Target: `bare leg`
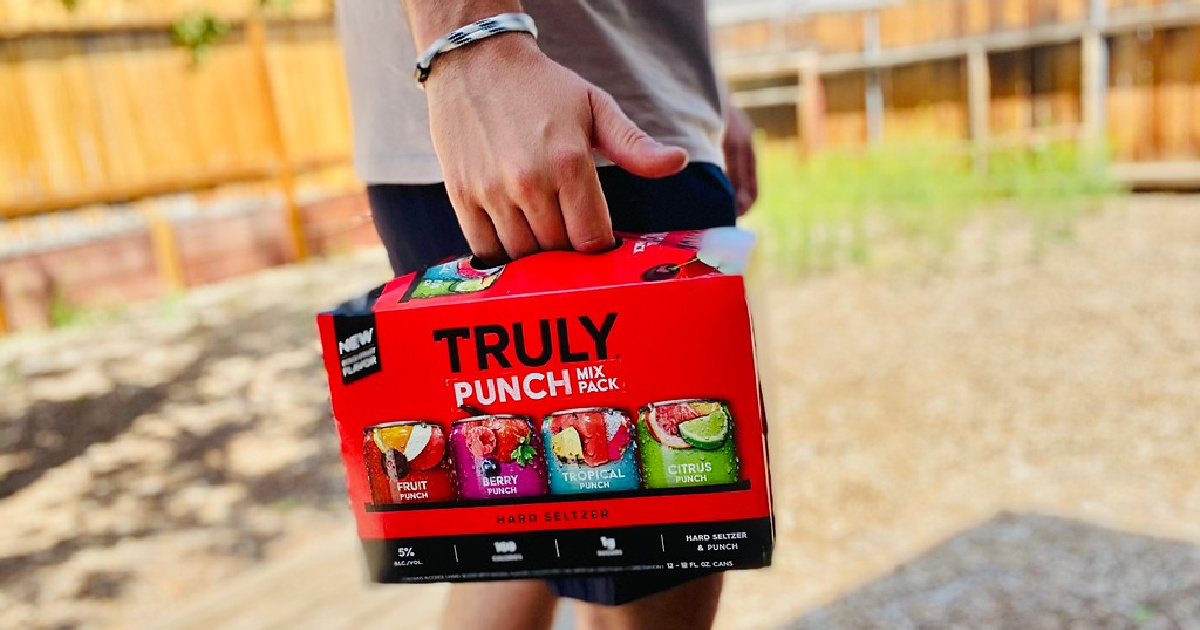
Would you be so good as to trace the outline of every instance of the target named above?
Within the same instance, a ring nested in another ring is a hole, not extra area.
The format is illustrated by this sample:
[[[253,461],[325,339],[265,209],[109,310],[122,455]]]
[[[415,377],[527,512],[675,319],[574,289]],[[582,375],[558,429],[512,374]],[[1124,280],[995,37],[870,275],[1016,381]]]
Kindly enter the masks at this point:
[[[723,574],[717,574],[697,579],[668,590],[619,606],[607,606],[576,602],[574,611],[579,630],[706,630],[711,628],[715,618],[723,583]]]
[[[548,630],[553,622],[556,598],[543,580],[456,584],[452,585],[442,622],[442,630]]]

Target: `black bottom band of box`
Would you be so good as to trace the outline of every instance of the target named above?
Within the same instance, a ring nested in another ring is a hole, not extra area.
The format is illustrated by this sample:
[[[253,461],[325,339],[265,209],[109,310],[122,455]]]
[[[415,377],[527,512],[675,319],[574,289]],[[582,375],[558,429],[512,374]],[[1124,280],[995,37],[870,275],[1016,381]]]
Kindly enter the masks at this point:
[[[480,581],[506,579],[607,575],[636,571],[708,572],[721,570],[759,568],[770,564],[774,538],[771,518],[766,517],[746,520],[667,524],[459,536],[362,540],[373,581],[389,583]]]

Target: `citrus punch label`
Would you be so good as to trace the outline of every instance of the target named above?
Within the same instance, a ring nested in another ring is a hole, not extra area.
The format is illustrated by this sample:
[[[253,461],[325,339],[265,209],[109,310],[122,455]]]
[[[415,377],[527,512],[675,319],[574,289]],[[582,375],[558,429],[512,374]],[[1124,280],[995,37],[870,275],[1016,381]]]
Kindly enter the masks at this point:
[[[686,487],[732,483],[738,480],[738,461],[732,437],[732,419],[726,403],[714,400],[689,400],[657,403],[643,407],[640,411],[637,425],[643,475],[647,488]]]

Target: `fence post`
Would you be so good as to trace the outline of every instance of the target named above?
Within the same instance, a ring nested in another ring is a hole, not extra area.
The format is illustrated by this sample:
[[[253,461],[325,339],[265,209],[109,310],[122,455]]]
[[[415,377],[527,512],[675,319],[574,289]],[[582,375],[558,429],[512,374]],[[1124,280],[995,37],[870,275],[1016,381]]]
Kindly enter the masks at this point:
[[[151,238],[155,259],[162,279],[170,290],[183,289],[186,284],[182,257],[174,231],[168,219],[162,215],[157,208],[151,206],[143,210],[142,214],[149,225]]]
[[[295,185],[293,167],[287,151],[286,141],[271,78],[271,73],[266,44],[266,25],[261,15],[256,13],[248,18],[246,26],[247,38],[252,46],[262,82],[262,88],[267,105],[268,127],[273,150],[277,163],[276,182],[284,198],[286,220],[285,224],[293,261],[302,261],[308,258],[308,251],[302,216],[295,198]]]
[[[882,72],[879,67],[871,64],[865,70],[864,112],[865,110],[868,143],[872,146],[877,146],[882,143],[884,132],[884,99],[882,85]],[[873,9],[863,13],[863,21],[864,57],[869,61],[874,62],[878,60],[882,48],[881,39],[879,10]]]
[[[1083,138],[1081,156],[1086,167],[1094,166],[1093,161],[1103,159],[1106,152],[1106,143],[1109,54],[1107,41],[1101,30],[1107,22],[1107,4],[1102,0],[1090,0],[1088,27],[1081,40],[1082,82],[1082,124]]]
[[[805,153],[811,156],[821,149],[824,142],[824,128],[823,121],[825,114],[823,84],[819,66],[819,54],[813,50],[802,54],[800,64],[800,92],[798,96],[798,109],[800,129]]]
[[[967,67],[969,126],[969,133],[971,142],[973,166],[978,174],[985,174],[987,170],[988,147],[990,118],[990,73],[988,53],[983,47],[974,47],[967,53]]]
[[[10,333],[7,314],[7,296],[2,282],[0,282],[0,337]]]

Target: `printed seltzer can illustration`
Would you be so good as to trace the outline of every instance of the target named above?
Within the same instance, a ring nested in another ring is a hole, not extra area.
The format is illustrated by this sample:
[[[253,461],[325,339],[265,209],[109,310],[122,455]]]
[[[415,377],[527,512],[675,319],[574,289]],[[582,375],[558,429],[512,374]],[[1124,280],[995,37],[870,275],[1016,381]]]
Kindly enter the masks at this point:
[[[528,417],[515,415],[481,415],[454,422],[451,426],[450,442],[460,497],[467,500],[478,500],[540,496],[548,493],[545,464],[539,435]]]
[[[634,423],[628,412],[614,408],[597,407],[564,410],[547,415],[543,420],[542,429],[551,494],[575,494],[639,489],[640,481],[634,435]]]
[[[648,488],[668,488],[701,486],[734,483],[739,479],[738,463],[733,436],[734,420],[727,404],[718,400],[692,399],[652,403],[639,409],[637,432],[644,485]]]
[[[400,421],[371,426],[364,430],[363,446],[364,462],[374,504],[394,504],[451,501],[456,498],[453,480],[454,473],[447,454],[444,430],[440,424],[422,421]]]

